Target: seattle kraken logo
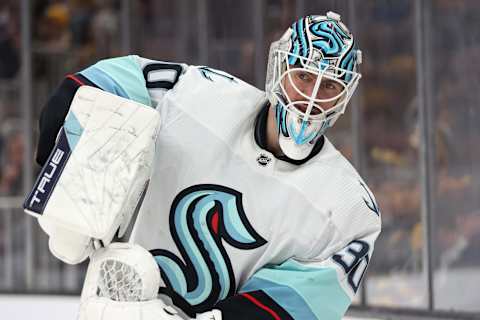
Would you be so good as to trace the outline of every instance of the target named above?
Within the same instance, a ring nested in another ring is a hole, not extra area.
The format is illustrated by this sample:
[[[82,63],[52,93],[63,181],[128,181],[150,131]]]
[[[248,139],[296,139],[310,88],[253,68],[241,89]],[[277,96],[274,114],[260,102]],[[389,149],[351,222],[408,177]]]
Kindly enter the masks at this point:
[[[173,202],[170,213],[170,230],[174,241],[181,255],[181,259],[169,251],[159,249],[151,251],[162,271],[162,275],[167,285],[180,295],[198,312],[207,311],[218,301],[235,293],[235,279],[231,263],[224,247],[223,241],[236,248],[245,250],[258,248],[267,242],[254,230],[248,221],[242,206],[241,193],[226,187],[208,184],[189,187],[178,194]]]
[[[324,57],[339,57],[343,53],[343,49],[346,45],[346,41],[351,41],[351,37],[337,24],[339,23],[329,20],[316,23],[310,26],[310,31],[319,38],[312,41],[312,45],[317,48],[322,50]]]

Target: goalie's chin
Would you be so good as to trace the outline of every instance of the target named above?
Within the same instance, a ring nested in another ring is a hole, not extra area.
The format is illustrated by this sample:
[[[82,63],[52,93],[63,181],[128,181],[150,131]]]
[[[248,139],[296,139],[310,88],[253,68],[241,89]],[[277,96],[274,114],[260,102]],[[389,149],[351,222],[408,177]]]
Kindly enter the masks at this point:
[[[303,160],[309,156],[314,146],[314,143],[305,143],[300,145],[295,143],[290,137],[286,137],[280,134],[279,137],[279,144],[281,149],[285,156],[291,159],[296,160]]]

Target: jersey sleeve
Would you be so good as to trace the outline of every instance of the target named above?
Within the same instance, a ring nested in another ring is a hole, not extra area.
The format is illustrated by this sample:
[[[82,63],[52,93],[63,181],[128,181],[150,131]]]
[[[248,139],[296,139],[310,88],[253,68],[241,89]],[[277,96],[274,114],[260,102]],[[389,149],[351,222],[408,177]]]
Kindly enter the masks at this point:
[[[76,74],[68,75],[50,97],[41,112],[39,123],[40,132],[36,155],[36,160],[39,165],[44,165],[55,143],[56,137],[63,123],[77,89],[83,85],[93,86],[108,92],[143,104],[148,106],[155,107],[155,103],[152,99],[150,90],[156,90],[156,98],[161,99],[162,95],[157,89],[164,90],[173,87],[181,73],[182,65],[151,60],[134,55],[102,60]],[[170,80],[172,72],[170,72],[167,78],[156,81],[150,80],[154,74],[165,65],[174,66],[173,73],[174,82]]]
[[[143,104],[148,106],[152,106],[152,102],[148,90],[142,67],[138,56],[130,55],[131,56],[119,57],[100,61],[78,73],[92,82],[101,89],[111,93]]]
[[[328,320],[341,319],[350,305],[362,279],[372,255],[375,240],[380,232],[379,227],[378,230],[373,230],[367,235],[354,240],[342,249],[336,252],[323,261],[290,259],[279,265],[266,266],[254,274],[240,289],[238,294],[218,303],[217,308],[221,310],[224,319],[270,319],[274,320],[294,319],[311,320],[315,319]]]

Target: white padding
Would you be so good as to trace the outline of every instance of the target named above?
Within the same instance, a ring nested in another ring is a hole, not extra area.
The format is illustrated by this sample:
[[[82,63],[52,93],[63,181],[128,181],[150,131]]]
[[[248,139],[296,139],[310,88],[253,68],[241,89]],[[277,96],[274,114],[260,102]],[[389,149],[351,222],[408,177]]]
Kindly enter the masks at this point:
[[[68,235],[64,235],[60,236],[56,235],[50,236],[49,241],[49,248],[52,254],[59,259],[64,262],[70,264],[77,264],[84,261],[93,251],[93,245],[90,237],[85,236],[69,232]]]
[[[77,264],[84,261],[93,251],[93,244],[91,238],[71,231],[64,228],[60,225],[47,220],[46,221],[41,215],[38,220],[40,226],[49,236],[49,249],[54,256],[64,262],[70,264]]]
[[[187,320],[176,313],[174,309],[166,305],[162,301],[158,299],[142,302],[120,302],[114,301],[104,298],[93,297],[82,303],[80,309],[79,320]]]
[[[151,254],[145,249],[137,245],[126,243],[111,243],[108,247],[102,248],[95,251],[91,257],[82,293],[82,300],[101,294],[108,298],[115,299],[126,296],[123,294],[118,294],[118,292],[124,291],[129,281],[140,279],[139,286],[132,287],[139,290],[135,297],[137,301],[142,301],[151,300],[156,298],[161,283],[159,267]],[[105,272],[104,263],[107,262],[110,266],[112,261],[118,262],[123,267],[116,270],[117,272],[113,280],[119,283],[117,287],[113,286],[106,292],[102,292],[100,284],[105,282],[105,278],[111,276],[111,273]],[[136,274],[133,276],[132,270]],[[129,291],[128,294],[134,291]]]
[[[120,226],[128,224],[140,197],[150,176],[156,137],[160,122],[160,117],[157,111],[149,107],[108,93],[92,87],[82,86],[75,95],[65,122],[65,129],[71,153],[65,166],[45,207],[42,218],[59,224],[66,229],[96,239],[101,239],[104,244],[108,244]],[[63,256],[65,246],[54,241],[52,246],[53,250]],[[68,131],[69,126],[75,129],[73,133]]]
[[[79,319],[80,320],[222,320],[222,316],[221,311],[216,309],[198,315],[192,319],[182,313],[177,312],[175,308],[164,303],[162,300],[158,299],[142,302],[120,302],[114,301],[104,298],[93,297],[81,303]]]

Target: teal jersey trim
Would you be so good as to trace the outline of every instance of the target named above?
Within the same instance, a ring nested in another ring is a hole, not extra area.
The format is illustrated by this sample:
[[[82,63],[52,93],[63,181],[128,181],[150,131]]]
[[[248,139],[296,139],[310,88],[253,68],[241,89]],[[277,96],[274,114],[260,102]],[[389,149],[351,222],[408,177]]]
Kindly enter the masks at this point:
[[[83,128],[76,117],[73,113],[74,112],[69,112],[66,118],[64,123],[64,127],[68,143],[71,150],[72,151],[73,151],[77,144],[83,132]]]
[[[116,95],[125,98],[129,99],[130,98],[126,91],[122,88],[118,82],[108,74],[98,68],[94,65],[82,71],[81,74],[97,85],[100,88],[105,91]]]
[[[293,260],[289,260],[278,266],[268,266],[258,271],[251,280],[256,279],[265,280],[283,287],[286,293],[272,298],[282,306],[290,306],[288,305],[297,299],[293,297],[300,297],[316,317],[314,319],[338,320],[342,318],[351,302],[349,297],[342,288],[339,282],[335,269],[326,267],[312,267],[301,264]],[[258,289],[264,290],[260,286]],[[267,290],[266,294],[271,294]],[[286,309],[289,313],[292,311]],[[295,296],[292,292],[296,292]],[[298,318],[303,320],[303,317]]]
[[[287,286],[276,283],[263,279],[257,277],[253,277],[243,286],[240,292],[246,292],[255,291],[260,289],[275,301],[295,319],[312,320],[317,319],[310,308],[299,294]]]
[[[124,56],[126,57],[121,57],[104,60],[98,62],[94,65],[80,72],[84,76],[104,90],[122,97],[124,97],[151,107],[152,103],[146,86],[146,82],[139,64],[135,60],[135,56]]]

